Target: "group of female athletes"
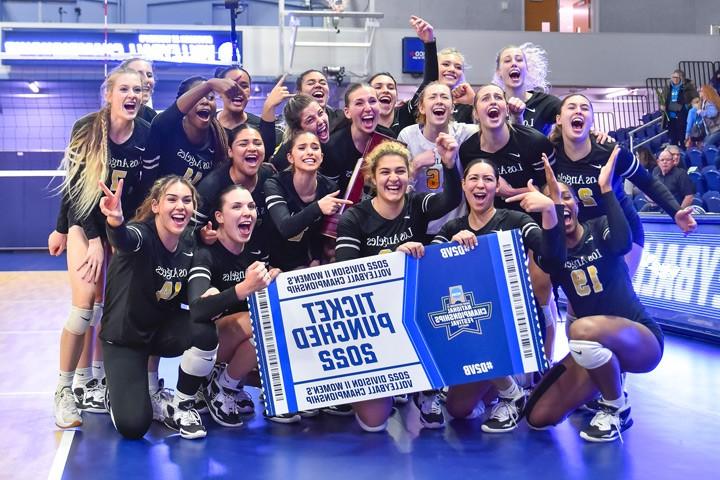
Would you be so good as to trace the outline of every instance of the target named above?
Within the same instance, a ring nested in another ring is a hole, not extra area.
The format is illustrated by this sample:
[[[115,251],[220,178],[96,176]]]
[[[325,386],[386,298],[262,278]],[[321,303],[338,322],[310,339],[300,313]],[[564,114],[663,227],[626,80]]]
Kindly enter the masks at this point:
[[[509,432],[524,418],[531,428],[549,428],[583,405],[595,414],[580,434],[586,441],[614,441],[632,424],[629,401],[620,383],[624,372],[649,372],[661,361],[664,336],[636,297],[630,280],[643,249],[643,227],[621,184],[628,178],[663,208],[685,233],[695,229],[695,221],[628,151],[607,143],[607,135],[593,131],[593,105],[584,95],[572,94],[561,100],[546,93],[546,52],[531,43],[499,50],[493,81],[474,90],[464,81],[464,57],[453,48],[437,52],[432,25],[415,16],[409,21],[425,45],[425,76],[413,99],[400,105],[394,76],[384,71],[346,89],[342,111],[328,106],[328,79],[316,69],[300,74],[294,95],[279,81],[267,97],[260,118],[246,111],[251,89],[251,75],[239,65],[218,69],[213,78],[191,77],[180,83],[175,102],[159,114],[152,109],[153,66],[143,59],[128,59],[108,75],[103,85],[104,107],[76,122],[62,165],[66,170],[58,225],[48,240],[51,254],[67,253],[73,303],[61,337],[60,372],[55,398],[55,423],[63,429],[82,425],[81,412],[109,413],[117,430],[126,438],[141,438],[155,419],[189,439],[207,435],[200,415],[206,408],[216,422],[227,427],[241,426],[245,415],[255,412],[254,400],[244,389],[245,378],[257,367],[246,297],[268,286],[279,272],[394,251],[420,257],[428,243],[455,242],[474,249],[478,235],[519,228],[528,248],[533,289],[545,327],[545,345],[551,362],[557,311],[551,286],[561,286],[568,299],[569,355],[555,364],[530,391],[512,377],[450,387],[443,401],[452,418],[484,417],[483,432]],[[411,402],[425,427],[440,428],[446,423],[438,391],[405,397],[383,398],[323,410],[334,415],[354,415],[362,430],[384,431],[394,403]],[[158,378],[159,358],[182,356],[174,394]],[[343,198],[360,157],[368,197],[356,204]],[[341,213],[335,241],[322,234],[323,219]],[[308,411],[267,418],[289,424],[320,412]],[[368,151],[377,133],[403,142],[387,141]],[[277,127],[276,110],[283,101],[283,131]],[[223,109],[217,112],[216,95],[221,97]]]

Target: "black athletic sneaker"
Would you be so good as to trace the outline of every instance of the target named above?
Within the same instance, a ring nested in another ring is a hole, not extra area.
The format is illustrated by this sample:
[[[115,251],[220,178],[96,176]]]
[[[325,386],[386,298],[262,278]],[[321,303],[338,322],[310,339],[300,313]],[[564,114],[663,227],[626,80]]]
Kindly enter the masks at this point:
[[[499,397],[497,402],[492,408],[488,419],[482,424],[481,429],[487,433],[499,433],[510,432],[517,428],[518,423],[522,416],[526,401],[525,392],[524,394],[516,399]]]
[[[599,396],[589,401],[585,404],[579,407],[580,410],[584,410],[592,413],[596,413],[602,410],[601,403],[602,398],[603,397]],[[626,404],[628,397],[628,392],[623,392],[625,398]]]
[[[342,405],[338,405],[334,406],[326,407],[321,410],[324,413],[336,416],[349,416],[354,415],[354,411],[351,404],[344,404]]]
[[[445,419],[439,400],[438,395],[434,393],[427,394],[423,392],[420,392],[413,395],[413,403],[419,412],[421,421],[424,427],[432,429],[437,429],[445,427]]]
[[[220,385],[215,377],[204,390],[203,394],[210,414],[215,421],[219,424],[226,427],[238,427],[242,426],[243,422],[240,416],[234,396],[235,392]]]
[[[168,428],[178,431],[183,439],[196,439],[205,437],[207,433],[199,414],[193,407],[195,401],[191,399],[180,403],[177,407],[172,403],[167,404],[167,412],[165,416],[164,423]]]
[[[104,405],[105,387],[98,380],[93,378],[90,381],[83,385],[79,384],[74,387],[73,390],[76,406],[79,411],[85,411],[91,413],[108,413]]]
[[[409,395],[407,394],[403,394],[399,395],[395,395],[393,398],[394,402],[394,405],[398,406],[407,404],[409,400]]]
[[[634,420],[630,417],[631,409],[628,402],[620,409],[599,401],[600,409],[591,420],[588,426],[581,430],[580,437],[591,442],[610,442],[619,438],[622,442],[622,432],[626,430],[632,426]]]
[[[273,416],[269,416],[266,412],[263,412],[264,418],[269,421],[276,423],[288,424],[301,422],[302,416],[298,413],[288,413],[280,415]]]

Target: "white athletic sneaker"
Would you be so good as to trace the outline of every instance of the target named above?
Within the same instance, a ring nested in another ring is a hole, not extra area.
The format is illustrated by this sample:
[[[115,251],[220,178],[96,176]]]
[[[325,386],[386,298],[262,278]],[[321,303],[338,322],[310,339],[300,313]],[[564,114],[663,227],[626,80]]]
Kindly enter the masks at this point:
[[[499,397],[497,403],[492,407],[489,418],[482,424],[481,429],[487,433],[496,433],[509,432],[516,429],[522,416],[526,401],[525,393],[516,399]]]
[[[153,420],[160,422],[164,422],[168,404],[172,401],[173,395],[172,389],[166,388],[164,386],[164,379],[160,379],[159,384],[159,389],[150,395],[153,413]]]
[[[251,395],[244,390],[244,387],[240,387],[239,389],[234,391],[234,397],[237,408],[237,411],[241,414],[250,414],[254,413],[255,409],[255,405]]]
[[[54,412],[56,425],[61,428],[68,428],[77,427],[82,425],[82,419],[75,403],[75,396],[69,387],[64,387],[58,391],[56,391],[54,401]]]
[[[413,395],[413,403],[419,412],[421,422],[425,428],[436,429],[443,428],[445,425],[445,420],[441,405],[437,394],[433,393],[427,394],[423,392],[419,392]]]
[[[96,379],[93,378],[85,384],[77,384],[73,387],[73,391],[75,398],[75,402],[76,406],[79,411],[86,411],[92,413],[107,413],[104,404],[105,390],[105,386]]]

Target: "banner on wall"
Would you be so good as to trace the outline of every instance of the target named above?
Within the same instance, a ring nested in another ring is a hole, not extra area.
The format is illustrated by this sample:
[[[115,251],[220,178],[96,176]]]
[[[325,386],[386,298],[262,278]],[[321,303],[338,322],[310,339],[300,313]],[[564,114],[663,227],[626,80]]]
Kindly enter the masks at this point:
[[[521,237],[517,231],[481,236],[478,247],[469,251],[455,244],[426,246],[424,257],[418,260],[399,252],[343,262],[281,274],[267,289],[250,298],[253,329],[268,415],[275,415],[438,388],[519,373],[541,371],[546,367],[541,335],[530,285]]]
[[[28,28],[2,28],[0,48],[0,59],[7,64],[46,61],[79,61],[100,62],[112,60],[117,61],[133,57],[140,57],[153,61],[161,62],[212,65],[227,65],[232,63],[232,47],[229,31],[213,30],[190,30],[186,31],[151,29],[139,31],[128,31],[127,27],[119,31],[111,29],[106,32],[99,28],[56,29]],[[238,63],[242,63],[242,31],[238,31]]]

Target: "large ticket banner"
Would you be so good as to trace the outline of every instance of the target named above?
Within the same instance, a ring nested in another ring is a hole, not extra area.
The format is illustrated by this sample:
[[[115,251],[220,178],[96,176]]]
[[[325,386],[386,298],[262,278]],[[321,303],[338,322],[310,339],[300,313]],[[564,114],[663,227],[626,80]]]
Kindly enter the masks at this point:
[[[343,262],[281,274],[269,287],[250,298],[252,321],[267,412],[274,415],[414,392],[519,373],[535,372],[546,367],[541,334],[531,290],[521,238],[517,231],[507,231],[479,237],[479,245],[469,252],[456,244],[426,246],[424,257],[418,260],[399,252]]]

